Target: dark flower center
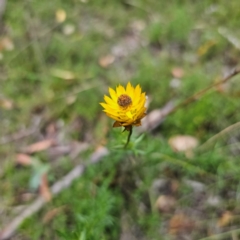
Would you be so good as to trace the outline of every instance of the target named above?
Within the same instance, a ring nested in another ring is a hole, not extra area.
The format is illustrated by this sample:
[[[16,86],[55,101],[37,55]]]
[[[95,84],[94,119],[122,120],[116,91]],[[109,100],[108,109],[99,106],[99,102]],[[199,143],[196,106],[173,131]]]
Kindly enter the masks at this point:
[[[120,95],[122,96],[119,96],[117,101],[118,105],[122,107],[126,107],[130,105],[131,103],[132,105],[132,100],[128,95],[124,94]]]

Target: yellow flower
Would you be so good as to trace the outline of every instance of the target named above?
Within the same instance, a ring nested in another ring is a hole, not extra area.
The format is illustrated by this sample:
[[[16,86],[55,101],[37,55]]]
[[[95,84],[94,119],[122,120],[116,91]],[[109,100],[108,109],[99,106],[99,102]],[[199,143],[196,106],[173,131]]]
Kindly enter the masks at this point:
[[[106,103],[100,103],[103,108],[106,115],[115,120],[116,120],[112,127],[117,127],[124,126],[127,131],[133,126],[141,126],[141,119],[146,116],[146,109],[145,105],[146,99],[145,93],[142,92],[140,85],[138,85],[134,88],[129,81],[126,87],[126,89],[120,85],[116,87],[116,91],[111,88],[109,88],[110,97],[104,95],[104,99]]]

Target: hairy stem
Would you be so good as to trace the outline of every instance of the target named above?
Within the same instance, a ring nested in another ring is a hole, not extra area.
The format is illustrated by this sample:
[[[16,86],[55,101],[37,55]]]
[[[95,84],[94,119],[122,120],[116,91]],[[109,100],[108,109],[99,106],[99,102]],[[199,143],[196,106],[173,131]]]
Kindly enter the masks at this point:
[[[125,149],[127,147],[130,141],[130,140],[132,133],[132,128],[134,127],[130,126],[129,126],[128,130],[129,132],[126,144],[125,145]]]

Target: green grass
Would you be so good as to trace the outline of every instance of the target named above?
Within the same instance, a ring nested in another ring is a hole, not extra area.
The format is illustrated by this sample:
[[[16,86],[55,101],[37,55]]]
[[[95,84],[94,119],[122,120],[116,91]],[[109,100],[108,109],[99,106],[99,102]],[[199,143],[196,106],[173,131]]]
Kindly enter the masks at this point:
[[[237,39],[239,35],[239,1],[178,1],[137,0],[123,1],[73,1],[9,1],[3,19],[4,30],[0,39],[7,36],[14,44],[14,49],[10,51],[2,49],[0,99],[13,102],[11,110],[0,104],[0,138],[35,125],[40,118],[39,130],[27,137],[0,146],[0,193],[0,211],[4,213],[0,219],[0,229],[7,225],[9,219],[13,219],[15,206],[28,204],[22,200],[22,193],[31,192],[29,182],[32,176],[31,168],[18,166],[15,162],[15,153],[22,152],[23,148],[46,137],[50,125],[54,124],[59,145],[70,145],[75,141],[88,142],[91,147],[74,160],[67,155],[54,159],[48,151],[32,154],[43,163],[51,165],[48,177],[51,185],[84,159],[87,159],[97,146],[105,144],[110,152],[103,162],[91,167],[68,189],[64,191],[38,213],[26,220],[17,233],[18,239],[54,239],[107,240],[120,239],[121,234],[127,233],[138,239],[179,239],[169,233],[169,222],[177,212],[182,212],[197,221],[196,226],[186,234],[194,239],[206,237],[209,232],[216,233],[213,226],[227,210],[237,217],[239,213],[239,131],[230,132],[202,152],[198,152],[190,159],[182,153],[173,152],[167,140],[174,135],[193,135],[202,143],[229,126],[239,121],[239,75],[231,80],[225,90],[213,89],[196,101],[168,116],[161,125],[152,133],[146,133],[140,140],[135,132],[128,151],[120,148],[126,141],[127,133],[120,130],[110,128],[113,122],[103,115],[100,104],[109,87],[113,88],[118,84],[126,84],[129,80],[133,85],[140,84],[151,100],[148,112],[161,107],[172,100],[177,103],[222,78],[226,71],[238,65],[239,49],[228,39],[231,34]],[[158,212],[155,208],[156,199],[162,192],[153,197],[150,190],[157,179],[178,183],[177,189],[168,193],[176,199],[175,209],[171,212]],[[179,88],[171,88],[170,83],[173,78],[171,71],[177,67],[183,68],[184,72]],[[191,187],[187,186],[185,179],[201,183],[205,186],[203,195],[197,195]],[[43,220],[48,212],[62,206],[61,212],[46,224]],[[64,9],[68,18],[62,23],[56,23],[55,14],[58,9]],[[105,68],[99,64],[100,59],[109,54],[114,56],[114,62]],[[210,206],[208,198],[213,195],[221,199],[221,205]],[[239,220],[235,220],[220,231],[239,228]],[[70,72],[74,77],[70,79],[58,76],[59,70]],[[64,29],[69,25],[75,29],[70,35],[65,34]],[[220,27],[225,27],[230,34],[221,34]]]

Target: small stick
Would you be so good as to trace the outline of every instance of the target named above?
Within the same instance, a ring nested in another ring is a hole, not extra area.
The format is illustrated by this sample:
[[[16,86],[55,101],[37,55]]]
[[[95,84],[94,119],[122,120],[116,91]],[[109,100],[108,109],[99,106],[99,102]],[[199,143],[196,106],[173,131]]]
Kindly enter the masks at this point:
[[[183,106],[187,105],[192,102],[198,99],[199,98],[207,92],[213,88],[221,84],[223,84],[227,82],[229,80],[236,75],[240,73],[240,69],[234,69],[232,73],[231,73],[227,76],[221,80],[207,87],[208,88],[203,89],[189,97],[172,109],[168,114],[175,112],[177,110]]]
[[[75,179],[76,179],[82,176],[88,166],[95,164],[99,162],[104,159],[104,156],[108,155],[108,151],[106,148],[102,147],[96,150],[90,157],[88,165],[80,164],[75,167],[67,174],[61,179],[59,179],[56,183],[55,182],[51,188],[51,192],[54,197],[64,190],[70,187]],[[29,205],[17,216],[7,225],[4,229],[0,230],[0,240],[5,240],[10,238],[24,221],[35,213],[39,211],[46,204],[47,204],[46,200],[41,196],[39,196],[34,202]]]
[[[143,119],[142,126],[138,130],[139,133],[147,131],[151,131],[158,127],[161,124],[165,117],[175,112],[182,107],[183,107],[193,102],[198,99],[210,90],[215,87],[221,84],[225,83],[235,76],[240,73],[240,68],[238,69],[234,69],[232,73],[231,73],[227,76],[219,81],[203,89],[189,97],[184,100],[177,105],[175,107],[172,101],[171,101],[165,105],[162,109],[156,109],[147,114],[147,116]]]
[[[200,240],[212,240],[219,239],[217,240],[225,239],[233,234],[238,234],[240,233],[240,229],[236,229],[232,230],[225,232],[219,234],[213,235],[212,236],[199,239]]]
[[[224,138],[226,135],[231,133],[232,132],[236,131],[240,126],[240,122],[238,122],[236,123],[231,125],[221,131],[212,137],[210,138],[204,143],[200,146],[198,147],[198,151],[201,151],[206,150],[207,147],[211,146],[216,143],[219,138]]]

